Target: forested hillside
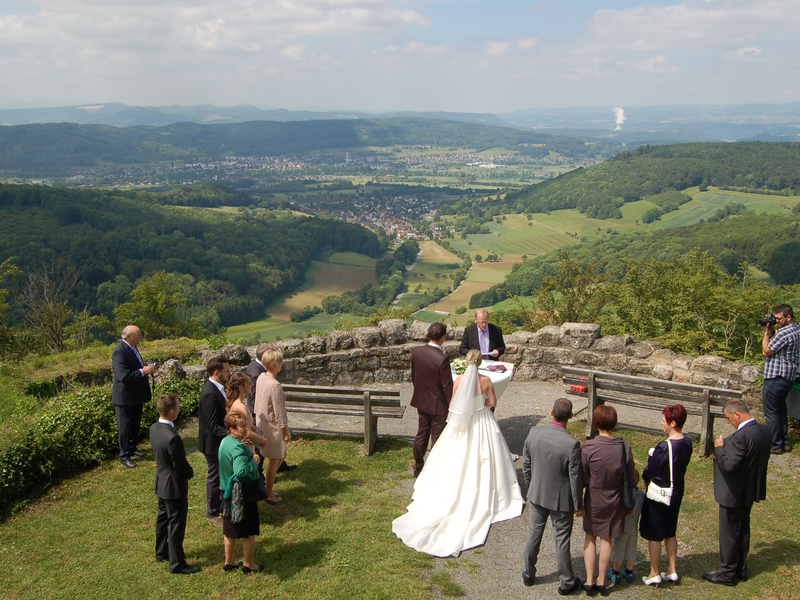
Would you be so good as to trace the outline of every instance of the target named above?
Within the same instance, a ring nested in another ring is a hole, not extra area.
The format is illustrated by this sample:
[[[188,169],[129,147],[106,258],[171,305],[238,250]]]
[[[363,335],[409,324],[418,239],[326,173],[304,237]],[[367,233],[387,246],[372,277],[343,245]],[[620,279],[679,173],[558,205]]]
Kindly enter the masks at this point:
[[[574,207],[596,218],[622,217],[618,209],[625,203],[657,195],[670,190],[683,190],[689,187],[706,185],[729,186],[796,195],[800,189],[800,143],[740,142],[736,143],[697,143],[656,146],[642,146],[632,151],[623,151],[600,165],[575,170],[541,184],[530,186],[508,194],[504,199],[514,212],[543,212]]]
[[[264,157],[303,154],[319,150],[398,145],[424,145],[481,149],[500,147],[512,149],[531,156],[546,156],[552,151],[575,158],[587,157],[606,158],[623,148],[619,141],[571,137],[498,127],[420,118],[377,119],[277,122],[262,121],[211,125],[177,123],[160,127],[145,126],[123,127],[62,123],[0,127],[0,170],[44,174],[71,168],[107,165],[149,164],[172,161],[201,162],[228,156]]]
[[[5,280],[12,293],[10,324],[22,323],[25,306],[19,298],[29,276],[56,260],[76,268],[78,277],[68,296],[71,308],[111,317],[120,304],[129,302],[137,285],[161,270],[173,275],[190,316],[208,330],[262,317],[265,304],[302,283],[310,262],[324,251],[353,251],[376,257],[385,250],[375,235],[365,228],[334,219],[303,217],[275,217],[266,212],[226,214],[215,211],[169,207],[153,202],[154,194],[114,191],[78,190],[37,186],[0,185],[0,263],[8,259],[25,275]],[[193,194],[209,197],[227,193],[223,187],[194,188]]]

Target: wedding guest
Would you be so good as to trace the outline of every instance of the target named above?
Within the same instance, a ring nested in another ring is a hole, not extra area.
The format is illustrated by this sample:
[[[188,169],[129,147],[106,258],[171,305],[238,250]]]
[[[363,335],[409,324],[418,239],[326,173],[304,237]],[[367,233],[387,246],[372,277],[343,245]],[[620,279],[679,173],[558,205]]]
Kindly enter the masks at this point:
[[[223,486],[221,490],[227,499],[234,477],[241,482],[256,480],[259,476],[258,467],[261,457],[253,454],[244,441],[248,434],[248,421],[245,413],[235,411],[225,415],[224,424],[229,435],[222,440],[219,447],[219,461],[220,479]],[[257,572],[263,570],[265,566],[254,563],[255,538],[260,532],[258,501],[244,503],[243,518],[235,524],[227,512],[223,510],[222,523],[224,539],[225,563],[222,569],[229,571],[239,568],[245,573]],[[235,562],[235,548],[237,539],[241,539],[244,557],[243,561]]]
[[[658,503],[646,497],[643,505],[640,526],[641,536],[648,541],[650,561],[650,573],[642,578],[646,585],[658,585],[664,581],[677,582],[679,578],[676,567],[677,555],[677,523],[684,490],[685,473],[692,454],[692,441],[681,433],[687,418],[687,411],[681,404],[667,406],[662,413],[661,425],[668,439],[659,443],[652,451],[647,465],[642,474],[646,488],[652,482],[664,489],[672,486],[672,496],[669,504]],[[659,567],[662,541],[666,549],[669,565],[666,572],[661,572]],[[672,466],[670,470],[670,457]]]
[[[634,486],[638,483],[639,474],[635,467],[630,445],[621,438],[611,435],[617,423],[617,412],[612,406],[601,405],[596,408],[593,415],[593,428],[599,431],[599,435],[583,444],[581,458],[585,490],[583,527],[585,534],[584,557],[587,579],[583,587],[586,592],[592,594],[598,591],[603,595],[607,594],[606,575],[611,563],[612,539],[623,535],[626,512],[622,507],[621,491],[623,480],[623,463],[627,471],[628,482]],[[595,583],[595,568],[598,561],[596,541],[600,537],[599,570]]]
[[[644,491],[637,489],[635,493],[636,503],[632,512],[625,517],[623,535],[612,539],[612,567],[606,576],[614,584],[624,580],[627,583],[633,583],[635,563],[638,556],[637,546],[639,521],[645,496]],[[627,565],[622,568],[623,561]]]
[[[285,406],[285,396],[281,386],[276,378],[282,367],[282,354],[277,351],[266,351],[262,357],[262,362],[268,371],[259,375],[254,407],[256,416],[256,426],[264,435],[266,441],[263,451],[265,457],[269,459],[266,477],[267,502],[274,504],[283,500],[273,490],[275,478],[279,467],[287,455],[286,444],[291,438],[291,434],[288,424]]]
[[[247,399],[251,392],[251,379],[245,372],[238,372],[232,374],[226,385],[226,398],[227,396],[226,409],[227,413],[235,411],[241,412],[246,415],[248,422],[248,435],[245,441],[253,452],[260,455],[264,444],[266,444],[266,440],[255,427],[253,417],[246,403]]]
[[[200,393],[198,408],[198,449],[205,457],[207,464],[206,493],[206,519],[213,525],[221,527],[222,523],[220,512],[222,501],[219,491],[220,487],[220,481],[218,455],[219,445],[221,441],[227,434],[224,424],[226,397],[224,387],[231,373],[227,359],[222,356],[211,358],[207,364],[207,370],[208,378]]]

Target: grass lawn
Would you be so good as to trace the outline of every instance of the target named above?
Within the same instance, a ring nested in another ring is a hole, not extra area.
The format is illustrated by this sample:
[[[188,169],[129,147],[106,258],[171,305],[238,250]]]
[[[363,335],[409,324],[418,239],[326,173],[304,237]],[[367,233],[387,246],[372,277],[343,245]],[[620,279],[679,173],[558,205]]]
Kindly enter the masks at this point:
[[[151,454],[139,461],[141,468],[128,471],[115,460],[54,487],[46,497],[0,526],[0,564],[4,573],[0,594],[4,599],[97,598],[297,599],[325,598],[418,599],[429,597],[426,584],[420,577],[421,570],[431,565],[433,559],[405,547],[391,532],[391,520],[404,513],[410,494],[411,449],[404,440],[383,438],[375,455],[365,459],[359,454],[363,443],[352,439],[320,439],[300,437],[289,444],[289,456],[302,466],[295,472],[279,475],[275,486],[285,501],[278,506],[261,505],[261,534],[256,543],[256,561],[267,566],[263,573],[246,576],[239,572],[223,573],[223,539],[221,530],[205,522],[205,459],[195,451],[187,456],[197,475],[190,485],[190,506],[185,545],[188,563],[203,567],[203,572],[190,576],[170,576],[166,565],[154,563],[154,522],[158,503],[153,491],[155,464]],[[183,436],[188,450],[196,447],[196,428]]]
[[[366,255],[348,251],[349,252],[337,252],[333,254],[328,258],[327,262],[331,264],[374,268],[375,265],[378,259],[372,258]]]

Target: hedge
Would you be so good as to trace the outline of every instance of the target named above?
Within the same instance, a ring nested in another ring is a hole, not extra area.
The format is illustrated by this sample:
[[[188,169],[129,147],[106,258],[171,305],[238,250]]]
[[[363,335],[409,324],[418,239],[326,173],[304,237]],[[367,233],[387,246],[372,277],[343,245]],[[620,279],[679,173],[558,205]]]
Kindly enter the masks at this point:
[[[58,480],[100,463],[115,453],[118,447],[116,422],[109,387],[85,389],[54,398],[34,415],[12,418],[5,423],[6,428],[0,437],[0,519],[4,519],[29,500],[40,495]],[[153,399],[143,407],[142,434],[146,439],[148,426],[158,418],[155,401],[162,393],[177,393],[181,398],[181,417],[185,418],[196,413],[202,381],[192,380],[179,381],[173,378],[157,387]]]

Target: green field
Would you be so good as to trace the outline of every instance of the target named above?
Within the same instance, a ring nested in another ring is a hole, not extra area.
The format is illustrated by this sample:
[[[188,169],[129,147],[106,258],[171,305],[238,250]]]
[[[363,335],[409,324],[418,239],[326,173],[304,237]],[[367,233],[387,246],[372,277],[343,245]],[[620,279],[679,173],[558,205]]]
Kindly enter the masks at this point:
[[[365,255],[354,252],[338,252],[331,255],[326,262],[332,264],[362,267],[369,267],[373,268],[378,260]]]
[[[334,329],[334,319],[342,316],[356,318],[349,315],[339,315],[333,316],[322,312],[305,321],[296,323],[289,320],[272,317],[258,321],[232,327],[228,329],[228,337],[231,339],[250,338],[258,332],[261,342],[265,342],[296,337],[304,337],[311,331],[327,332]]]

